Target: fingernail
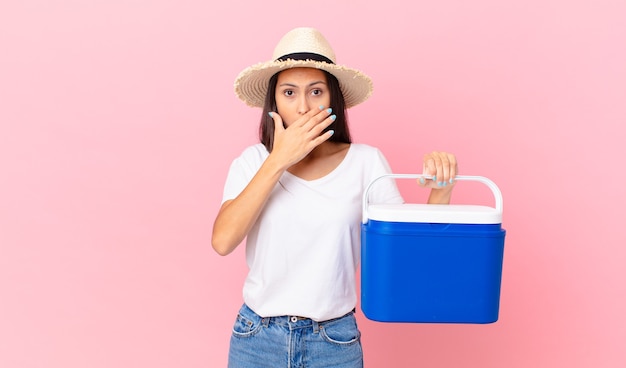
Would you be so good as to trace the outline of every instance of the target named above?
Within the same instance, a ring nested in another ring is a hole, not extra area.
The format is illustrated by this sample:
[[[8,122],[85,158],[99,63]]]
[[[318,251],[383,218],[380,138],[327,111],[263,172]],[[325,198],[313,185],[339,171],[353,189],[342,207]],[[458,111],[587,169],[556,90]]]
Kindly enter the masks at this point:
[[[329,114],[332,113],[332,108],[328,108],[327,111]]]
[[[320,105],[319,108],[321,110],[323,110],[325,107],[322,105]]]
[[[268,115],[273,118],[273,112],[268,112]]]
[[[437,186],[438,185],[440,187],[444,185],[444,183],[442,182],[438,182]]]
[[[425,180],[422,176],[419,181],[421,185],[422,184],[425,184]]]
[[[432,177],[433,182],[434,181],[436,181],[436,177],[437,178],[434,174]]]
[[[336,115],[331,115],[330,118],[333,122],[334,121],[336,120]]]
[[[333,133],[334,135],[334,130],[330,130],[328,131],[332,137]]]
[[[443,185],[444,187],[448,185],[448,182],[443,182]]]
[[[454,179],[452,177],[449,181],[450,184],[453,184],[454,183]]]

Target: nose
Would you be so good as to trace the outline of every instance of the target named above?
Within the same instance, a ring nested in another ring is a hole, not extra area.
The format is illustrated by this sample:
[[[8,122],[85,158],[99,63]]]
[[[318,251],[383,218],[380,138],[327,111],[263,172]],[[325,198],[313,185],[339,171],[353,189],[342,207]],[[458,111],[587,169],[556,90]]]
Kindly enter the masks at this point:
[[[310,104],[307,95],[301,95],[298,100],[298,104],[297,109],[298,114],[303,115],[310,111]]]

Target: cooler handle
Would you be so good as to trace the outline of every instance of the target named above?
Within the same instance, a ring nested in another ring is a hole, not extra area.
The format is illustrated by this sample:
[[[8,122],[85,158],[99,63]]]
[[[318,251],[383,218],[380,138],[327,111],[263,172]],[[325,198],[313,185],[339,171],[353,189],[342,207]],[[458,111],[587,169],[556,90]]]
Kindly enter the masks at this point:
[[[372,180],[366,189],[363,198],[362,219],[362,223],[366,224],[368,219],[367,210],[369,202],[369,192],[374,183],[383,178],[387,178],[389,177],[397,179],[416,179],[421,178],[428,179],[432,179],[432,176],[419,174],[384,174]],[[495,199],[495,208],[501,215],[503,208],[503,198],[500,190],[493,181],[485,177],[479,176],[457,175],[454,180],[461,181],[477,181],[483,183],[491,189]]]

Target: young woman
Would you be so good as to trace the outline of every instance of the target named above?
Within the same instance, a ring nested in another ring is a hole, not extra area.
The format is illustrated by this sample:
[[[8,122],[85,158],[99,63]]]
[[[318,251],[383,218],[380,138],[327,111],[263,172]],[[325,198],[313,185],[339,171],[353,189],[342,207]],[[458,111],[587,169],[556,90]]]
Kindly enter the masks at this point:
[[[325,38],[314,28],[296,28],[285,35],[275,48],[273,60],[254,65],[241,72],[235,83],[235,90],[239,97],[250,106],[264,107],[260,127],[260,143],[249,147],[232,163],[225,185],[222,205],[213,227],[212,246],[218,254],[227,256],[246,238],[246,258],[249,270],[243,289],[244,303],[236,318],[230,343],[229,367],[363,367],[363,357],[359,332],[354,315],[357,300],[355,274],[360,255],[361,202],[364,190],[373,179],[390,171],[389,165],[379,150],[368,145],[351,143],[345,110],[366,100],[372,92],[372,80],[361,72],[335,63],[335,55]],[[455,156],[442,151],[424,155],[424,174],[436,175],[436,180],[422,180],[420,185],[431,188],[429,203],[449,203],[457,168]],[[370,196],[372,203],[402,203],[402,198],[392,180],[377,185]]]

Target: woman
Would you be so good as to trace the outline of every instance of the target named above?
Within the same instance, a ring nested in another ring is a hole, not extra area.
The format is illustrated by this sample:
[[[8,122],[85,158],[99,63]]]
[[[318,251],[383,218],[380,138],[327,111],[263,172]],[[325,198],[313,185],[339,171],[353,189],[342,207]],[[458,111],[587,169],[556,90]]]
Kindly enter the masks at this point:
[[[212,244],[217,253],[227,256],[246,238],[246,257],[249,270],[243,289],[244,303],[237,316],[232,335],[229,356],[229,367],[363,367],[363,356],[354,312],[357,299],[354,275],[359,261],[360,239],[361,201],[364,189],[371,180],[391,171],[381,152],[371,146],[351,143],[345,110],[366,100],[372,92],[371,79],[359,71],[335,64],[335,55],[325,38],[314,28],[297,28],[287,33],[276,46],[273,61],[253,65],[241,72],[235,83],[235,90],[239,97],[250,106],[263,107],[260,129],[261,143],[249,147],[232,163],[226,182],[222,206],[214,223]],[[449,203],[457,169],[455,157],[449,153],[434,152],[424,156],[424,174],[436,175],[437,181],[422,179],[420,185],[432,188],[428,203]],[[379,183],[370,196],[372,202],[401,203],[402,199],[393,181]]]

